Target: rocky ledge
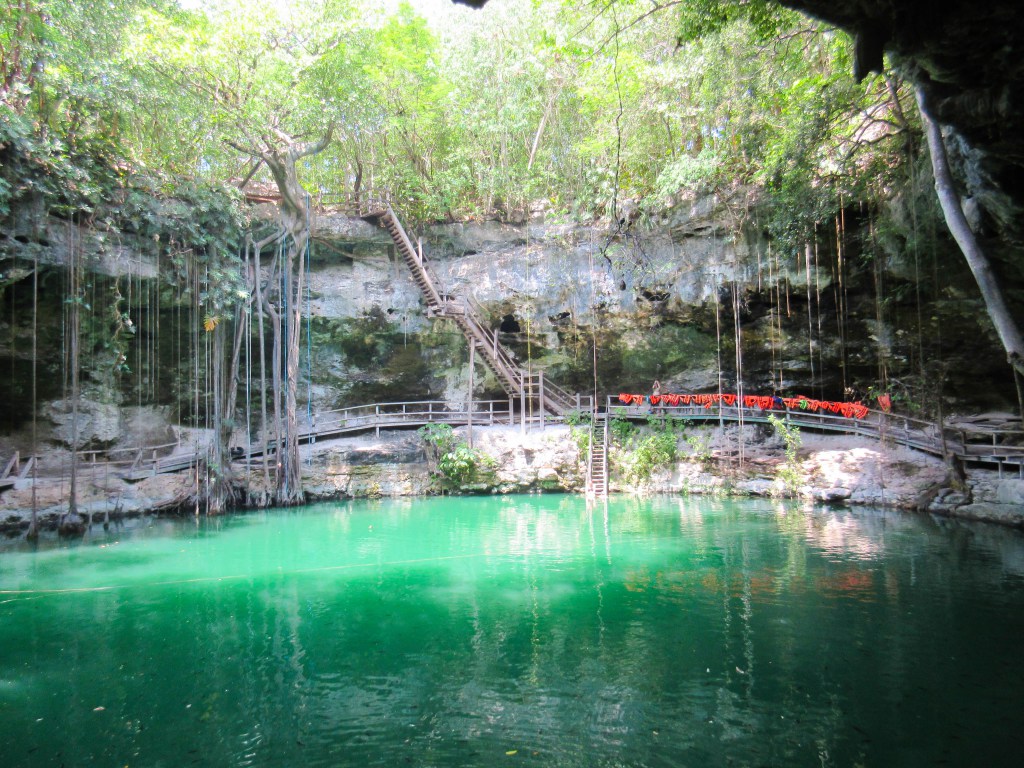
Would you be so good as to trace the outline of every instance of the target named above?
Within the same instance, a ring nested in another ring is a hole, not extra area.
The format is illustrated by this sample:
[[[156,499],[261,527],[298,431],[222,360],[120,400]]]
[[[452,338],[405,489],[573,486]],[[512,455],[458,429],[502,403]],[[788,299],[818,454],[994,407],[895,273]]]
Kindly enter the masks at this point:
[[[955,480],[941,460],[906,449],[862,438],[806,434],[788,485],[780,471],[786,462],[779,441],[753,426],[741,433],[734,427],[706,429],[697,441],[679,439],[679,459],[655,468],[649,479],[634,487],[612,477],[612,491],[639,494],[709,494],[723,496],[795,496],[813,501],[898,508],[1024,527],[1024,478],[999,477],[995,472],[972,469],[965,479]],[[431,471],[422,440],[413,432],[385,432],[380,435],[320,442],[303,448],[304,482],[309,500],[421,496],[441,492],[437,477]],[[584,464],[571,431],[564,426],[529,432],[507,427],[474,428],[474,448],[494,460],[486,473],[455,491],[464,493],[582,492],[584,485]],[[85,526],[148,514],[179,514],[196,510],[194,475],[161,475],[134,482],[108,474],[79,478],[78,508]],[[0,494],[0,531],[18,537],[28,528],[33,506],[33,489],[26,483]],[[40,526],[54,529],[67,507],[67,484],[56,480],[38,480],[34,500]],[[456,430],[466,440],[465,430]]]

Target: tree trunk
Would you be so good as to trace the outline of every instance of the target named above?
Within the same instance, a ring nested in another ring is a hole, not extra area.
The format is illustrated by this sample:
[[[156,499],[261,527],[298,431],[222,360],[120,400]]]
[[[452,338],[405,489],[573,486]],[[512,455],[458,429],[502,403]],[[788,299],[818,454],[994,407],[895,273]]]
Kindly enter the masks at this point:
[[[332,141],[333,129],[333,125],[318,143],[300,144],[278,130],[273,131],[273,138],[265,135],[259,146],[254,141],[248,146],[232,144],[236,148],[260,158],[270,172],[281,195],[280,211],[283,237],[275,268],[271,267],[261,309],[271,317],[273,331],[273,359],[272,370],[275,399],[275,421],[278,425],[277,442],[278,471],[275,490],[275,500],[278,504],[289,505],[304,502],[298,440],[297,400],[301,327],[301,299],[304,287],[302,261],[309,239],[310,224],[308,198],[297,178],[297,162],[303,157],[319,153]],[[276,308],[270,298],[276,288],[279,293]]]
[[[279,503],[287,505],[301,503],[304,499],[298,441],[297,401],[302,310],[304,283],[303,259],[309,239],[310,223],[307,196],[297,179],[296,164],[301,157],[320,151],[330,139],[330,132],[318,145],[291,145],[282,151],[264,154],[264,159],[282,195],[281,208],[281,221],[285,231],[280,268],[282,281],[278,322],[285,338],[281,350],[284,358],[280,369],[284,375],[283,389],[284,401],[284,443],[279,450],[281,470],[277,494]]]
[[[260,506],[266,506],[269,502],[268,496],[270,485],[268,462],[269,456],[268,426],[267,388],[265,333],[264,328],[264,300],[262,286],[261,253],[262,242],[253,245],[253,289],[257,314],[260,375],[261,429],[261,454],[263,458],[263,490],[260,497]]]
[[[922,88],[918,86],[916,90],[917,101],[931,156],[935,187],[947,226],[959,246],[978,285],[987,311],[1007,355],[1007,359],[1017,377],[1024,375],[1024,337],[1008,306],[996,276],[987,257],[970,227],[962,210],[952,177],[940,128],[930,114]]]

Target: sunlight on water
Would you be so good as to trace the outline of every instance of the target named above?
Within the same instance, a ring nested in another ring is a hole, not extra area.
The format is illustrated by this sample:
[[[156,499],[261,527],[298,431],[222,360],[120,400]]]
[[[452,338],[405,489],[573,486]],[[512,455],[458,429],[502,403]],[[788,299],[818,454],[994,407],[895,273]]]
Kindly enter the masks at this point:
[[[769,503],[663,498],[590,505],[578,497],[532,496],[329,504],[203,521],[153,521],[92,536],[82,543],[0,553],[0,750],[4,766],[364,766],[490,766],[501,763],[543,766],[920,765],[1024,765],[1019,732],[1020,695],[1024,688],[1024,539],[1019,532],[883,511],[808,509]]]

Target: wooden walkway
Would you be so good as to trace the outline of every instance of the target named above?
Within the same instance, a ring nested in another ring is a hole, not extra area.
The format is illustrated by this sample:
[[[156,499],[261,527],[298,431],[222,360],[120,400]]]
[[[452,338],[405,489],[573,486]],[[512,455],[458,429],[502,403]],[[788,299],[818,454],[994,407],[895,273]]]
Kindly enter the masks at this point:
[[[942,458],[954,457],[966,463],[996,465],[1001,477],[1005,470],[1024,478],[1024,430],[970,429],[955,427],[940,428],[936,423],[870,409],[864,419],[850,418],[828,412],[782,408],[763,411],[757,408],[724,405],[707,408],[697,405],[675,406],[658,406],[653,412],[650,405],[625,406],[608,396],[605,406],[608,413],[632,420],[672,417],[692,422],[753,423],[768,423],[769,414],[781,418],[787,423],[804,429],[864,436],[903,446]]]
[[[36,458],[30,457],[24,461],[21,460],[20,453],[16,451],[13,455],[6,463],[0,475],[0,491],[2,491],[15,486],[18,482],[23,481],[30,475],[35,464]]]
[[[756,408],[716,406],[709,409],[698,405],[659,407],[654,413],[649,405],[622,406],[609,395],[600,409],[595,409],[590,398],[573,396],[574,410],[583,415],[592,414],[592,452],[588,459],[588,493],[600,496],[607,493],[608,421],[615,418],[639,420],[675,418],[691,423],[767,423],[770,413],[801,429],[869,437],[887,444],[904,446],[942,458],[955,457],[966,464],[995,467],[1000,476],[1024,478],[1024,445],[1013,443],[1024,438],[1019,430],[968,430],[950,427],[940,431],[934,423],[872,410],[864,419],[847,418],[837,414],[783,409],[764,411]],[[540,411],[530,413],[518,410],[515,397],[504,400],[473,401],[472,407],[440,401],[414,401],[363,405],[313,413],[312,422],[300,431],[300,443],[311,444],[323,440],[384,430],[411,429],[436,422],[453,426],[507,426],[522,429],[544,429],[547,425],[565,422],[563,418]],[[134,481],[159,474],[194,470],[209,453],[203,449],[173,444],[109,451],[79,452],[79,469],[93,476],[103,473]],[[15,456],[5,463],[0,492],[22,481],[29,482],[32,457],[25,459]],[[257,464],[268,459],[257,445],[233,455],[234,461]]]

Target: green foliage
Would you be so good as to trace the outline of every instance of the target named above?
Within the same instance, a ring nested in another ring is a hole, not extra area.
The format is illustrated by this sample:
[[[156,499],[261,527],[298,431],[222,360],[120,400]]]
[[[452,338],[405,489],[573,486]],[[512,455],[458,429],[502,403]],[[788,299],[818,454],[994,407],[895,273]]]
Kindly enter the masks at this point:
[[[572,410],[565,417],[566,424],[571,427],[580,426],[587,426],[589,427],[592,422],[592,417],[590,413],[576,410]]]
[[[678,440],[684,429],[684,421],[675,418],[651,416],[642,430],[638,429],[632,422],[623,418],[613,418],[610,423],[610,431],[619,449],[616,453],[619,467],[625,480],[635,486],[648,481],[656,469],[670,464],[678,458]]]
[[[755,31],[758,40],[767,41],[779,34],[780,30],[791,24],[795,14],[768,0],[688,0],[679,16],[679,42],[691,42],[720,32],[729,25],[742,21],[747,21]]]
[[[496,464],[493,458],[482,452],[469,447],[465,442],[456,438],[451,426],[447,424],[431,423],[419,428],[418,433],[425,442],[434,460],[436,477],[442,489],[451,491],[460,489],[467,485],[484,479],[492,472]]]
[[[211,0],[188,12],[172,2],[118,0],[103,4],[49,0],[0,10],[0,39],[5,61],[14,61],[2,103],[25,121],[24,138],[55,143],[39,154],[55,163],[55,187],[90,198],[90,169],[63,161],[88,145],[161,171],[204,175],[222,180],[249,172],[248,160],[231,146],[250,145],[278,133],[317,138],[333,123],[337,140],[326,151],[300,165],[304,183],[331,196],[386,187],[410,223],[468,215],[522,217],[534,206],[581,217],[610,212],[611,201],[646,200],[653,211],[682,192],[757,180],[771,186],[778,209],[770,224],[774,236],[793,240],[834,209],[840,194],[864,193],[866,181],[900,167],[893,159],[902,141],[862,141],[863,115],[880,115],[889,95],[883,88],[861,89],[849,77],[849,39],[765,0],[705,0],[659,7],[627,0],[596,9],[561,0],[508,0],[475,12],[451,6],[429,21],[407,3],[368,16],[359,4],[342,0],[263,2]],[[9,176],[0,180],[0,202],[13,193]],[[841,169],[851,180],[837,184]],[[39,58],[41,72],[27,64]]]
[[[684,154],[666,164],[656,180],[654,192],[656,199],[655,204],[663,203],[674,196],[681,190],[695,190],[702,191],[710,188],[714,188],[723,182],[723,163],[712,151],[704,150],[696,155]]]
[[[492,458],[480,451],[470,448],[467,444],[459,442],[454,449],[442,455],[438,462],[438,471],[443,479],[443,485],[450,489],[457,489],[481,479],[485,472],[493,469],[495,463]]]
[[[73,147],[52,134],[37,132],[37,127],[26,116],[18,114],[7,105],[0,105],[0,216],[9,215],[13,206],[21,202],[42,204],[43,210],[65,218],[84,218],[92,216],[106,201],[111,201],[115,192],[124,182],[123,173],[116,168],[117,156],[105,142],[79,140]]]
[[[784,444],[785,462],[777,469],[777,477],[785,494],[789,496],[798,496],[804,481],[804,474],[798,459],[798,451],[802,444],[802,440],[799,427],[787,424],[786,420],[770,413],[767,418],[776,435],[782,439]]]
[[[685,439],[691,450],[690,459],[706,466],[713,462],[714,457],[711,447],[711,434],[707,429],[703,429],[696,433],[687,435]]]
[[[623,474],[628,483],[637,485],[648,480],[656,469],[664,467],[677,459],[677,436],[673,431],[665,430],[633,439],[622,459]]]
[[[671,415],[657,415],[651,414],[647,420],[647,427],[653,431],[667,433],[674,436],[681,435],[689,421],[684,419]]]
[[[453,450],[456,444],[453,428],[449,424],[437,423],[429,423],[419,428],[418,433],[431,449],[438,456],[445,454]]]
[[[615,443],[621,446],[627,445],[636,432],[636,428],[630,420],[620,417],[613,417],[609,423],[610,434]]]
[[[572,410],[566,417],[566,422],[570,430],[570,436],[577,449],[577,461],[585,461],[590,451],[590,445],[592,430],[592,418],[590,414]]]

